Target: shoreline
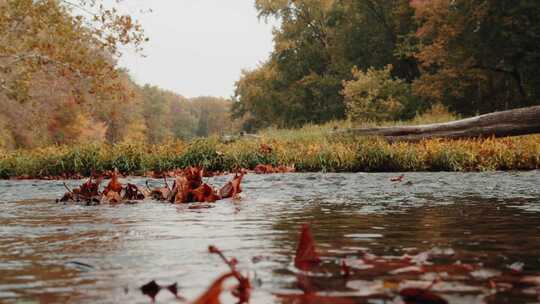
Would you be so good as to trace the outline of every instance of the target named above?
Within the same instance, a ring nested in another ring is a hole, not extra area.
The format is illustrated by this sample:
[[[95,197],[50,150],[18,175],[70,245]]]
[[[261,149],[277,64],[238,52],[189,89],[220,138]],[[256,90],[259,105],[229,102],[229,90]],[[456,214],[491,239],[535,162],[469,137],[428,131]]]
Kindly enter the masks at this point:
[[[476,171],[305,171],[285,172],[263,173],[255,173],[250,171],[245,175],[269,175],[292,174],[307,174],[311,173],[334,174],[357,174],[361,173],[368,174],[379,174],[383,173],[394,174],[425,173],[479,173],[477,174],[486,173],[511,173],[513,172],[518,173],[540,171],[540,167],[535,169],[512,170],[498,170]],[[28,177],[22,176],[6,178],[0,178],[0,181],[76,181],[85,180],[91,177],[103,176],[105,179],[109,179],[110,175],[104,175],[96,174],[94,175],[65,177],[61,176],[37,177]],[[143,178],[159,180],[164,177],[143,175],[129,174],[127,175],[121,175],[118,177],[123,179],[130,178]],[[214,174],[210,176],[203,176],[206,178],[221,176],[234,175],[236,172],[223,172],[225,173]],[[167,175],[166,178],[174,178],[176,175]],[[181,170],[186,168],[177,168]]]
[[[0,179],[42,179],[47,180],[78,179],[98,174],[106,176],[116,169],[123,175],[158,177],[164,173],[193,166],[204,168],[209,175],[237,171],[241,168],[261,173],[306,172],[449,172],[527,171],[540,169],[540,135],[533,135],[503,138],[452,140],[429,139],[414,143],[389,143],[380,138],[345,136],[330,136],[297,132],[287,136],[263,136],[257,139],[241,139],[225,143],[216,137],[197,139],[190,142],[174,141],[159,145],[122,143],[118,144],[91,144],[67,146],[53,146],[28,150],[0,151]]]

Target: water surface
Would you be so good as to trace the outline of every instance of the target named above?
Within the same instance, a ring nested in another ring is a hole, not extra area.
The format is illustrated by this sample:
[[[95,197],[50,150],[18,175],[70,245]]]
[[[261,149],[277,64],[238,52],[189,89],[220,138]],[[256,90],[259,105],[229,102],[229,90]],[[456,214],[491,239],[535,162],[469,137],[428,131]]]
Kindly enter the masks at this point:
[[[368,298],[361,296],[362,283],[393,279],[391,274],[357,270],[352,283],[340,277],[338,264],[341,259],[353,261],[368,253],[379,256],[398,256],[428,252],[436,254],[429,262],[446,264],[467,263],[479,266],[482,271],[508,273],[511,265],[522,265],[524,269],[512,276],[540,275],[540,171],[527,172],[457,173],[406,173],[404,183],[393,183],[389,179],[397,174],[322,174],[248,175],[244,178],[242,200],[222,200],[210,209],[191,210],[187,206],[145,201],[134,205],[90,206],[54,203],[65,191],[61,181],[0,181],[0,302],[13,303],[18,301],[88,303],[150,303],[137,287],[154,279],[163,284],[178,282],[181,295],[194,299],[219,275],[228,270],[218,258],[207,253],[208,245],[215,245],[240,261],[239,267],[251,275],[255,286],[252,303],[287,302],[274,294],[298,294],[298,271],[291,265],[301,223],[310,223],[330,277],[313,279],[317,289],[326,294],[353,296],[360,304]],[[449,290],[439,293],[452,303],[533,303],[538,301],[538,287],[514,284],[507,290],[495,293],[487,291],[486,280],[468,277],[442,279],[473,287],[470,291]],[[400,303],[393,292],[370,298],[371,303]],[[230,180],[230,175],[207,179],[209,183],[219,186]],[[163,292],[157,298],[158,303],[176,302],[170,294]],[[133,178],[128,180],[143,186],[145,179]],[[67,181],[72,188],[82,181]],[[418,276],[405,278],[415,281],[423,278]],[[223,297],[226,303],[232,303],[232,298]],[[152,180],[157,186],[162,181]]]

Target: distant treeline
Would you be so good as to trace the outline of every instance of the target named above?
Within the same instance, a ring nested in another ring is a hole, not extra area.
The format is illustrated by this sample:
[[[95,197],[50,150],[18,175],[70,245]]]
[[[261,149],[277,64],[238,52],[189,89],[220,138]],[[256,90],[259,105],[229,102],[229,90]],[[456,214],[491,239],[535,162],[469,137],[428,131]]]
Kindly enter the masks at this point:
[[[118,68],[119,47],[126,46],[139,49],[147,39],[141,27],[128,15],[122,15],[101,1],[18,0],[14,1],[0,1],[0,149],[31,148],[54,145],[100,142],[117,143],[126,141],[135,142],[159,143],[169,140],[190,138],[230,132],[238,128],[230,120],[231,102],[222,98],[202,97],[189,99],[153,86],[139,86],[130,79],[127,71]]]
[[[238,123],[234,123],[230,117],[231,102],[225,99],[212,97],[200,97],[188,99],[172,92],[166,91],[154,86],[147,85],[140,87],[133,83],[125,76],[120,77],[125,77],[123,90],[128,90],[124,100],[108,99],[94,99],[90,97],[82,103],[66,90],[59,88],[53,91],[47,87],[55,82],[47,82],[44,87],[32,87],[32,100],[21,102],[0,97],[0,108],[6,109],[0,112],[0,148],[28,148],[62,144],[73,144],[93,142],[105,142],[114,143],[126,141],[135,142],[160,143],[176,139],[188,140],[192,138],[235,133],[239,128]]]
[[[379,120],[405,120],[435,104],[441,104],[458,114],[468,116],[540,103],[540,1],[488,0],[293,0],[277,1],[255,0],[261,18],[276,18],[280,24],[274,32],[275,46],[270,58],[256,69],[244,72],[236,87],[235,117],[246,117],[244,128],[254,130],[273,125],[281,127],[296,127],[309,123],[317,123],[348,118],[354,121]]]

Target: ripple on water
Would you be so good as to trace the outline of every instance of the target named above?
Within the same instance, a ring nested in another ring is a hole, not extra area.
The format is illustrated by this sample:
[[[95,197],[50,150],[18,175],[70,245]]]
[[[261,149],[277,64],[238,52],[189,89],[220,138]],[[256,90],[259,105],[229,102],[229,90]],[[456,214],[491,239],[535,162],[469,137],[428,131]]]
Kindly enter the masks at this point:
[[[227,200],[217,203],[213,209],[191,210],[186,207],[148,201],[133,205],[91,207],[53,203],[65,190],[61,181],[0,181],[0,302],[36,299],[52,302],[115,302],[148,303],[136,288],[153,279],[166,283],[179,282],[182,293],[190,298],[195,297],[219,274],[227,270],[218,258],[207,253],[207,247],[212,244],[222,248],[227,256],[235,256],[240,262],[239,266],[253,274],[260,283],[254,293],[254,303],[270,303],[275,301],[272,292],[297,293],[296,273],[292,264],[300,223],[310,222],[326,266],[337,268],[342,257],[356,261],[367,253],[382,256],[427,252],[445,261],[465,263],[481,263],[486,266],[472,275],[483,278],[508,270],[507,266],[519,261],[527,273],[540,273],[540,172],[456,173],[405,173],[405,183],[389,182],[396,173],[357,173],[249,175],[245,177],[242,201]],[[319,278],[329,294],[364,294],[380,288],[380,277],[368,277],[340,285],[324,276]],[[466,281],[448,281],[434,286],[455,303],[467,303],[485,293],[481,288]],[[401,282],[405,286],[428,284],[424,277]],[[230,177],[223,176],[207,179],[212,183],[222,186]],[[129,178],[130,182],[144,185],[145,179]],[[69,187],[76,187],[81,181],[66,181]],[[155,185],[161,184],[161,180],[152,180]]]

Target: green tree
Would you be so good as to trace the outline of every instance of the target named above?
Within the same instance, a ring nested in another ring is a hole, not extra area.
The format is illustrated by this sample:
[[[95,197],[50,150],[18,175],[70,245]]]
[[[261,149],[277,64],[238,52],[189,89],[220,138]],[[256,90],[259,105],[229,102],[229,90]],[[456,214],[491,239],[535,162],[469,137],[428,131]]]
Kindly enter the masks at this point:
[[[355,67],[352,72],[353,76],[352,80],[344,82],[343,88],[343,93],[347,107],[347,114],[350,119],[354,121],[387,121],[403,119],[409,119],[414,116],[417,105],[416,99],[412,96],[409,84],[402,80],[391,76],[392,67],[390,65],[385,68],[380,70],[370,68],[365,72],[359,70]]]
[[[268,62],[253,71],[244,72],[236,85],[235,103],[233,111],[235,117],[243,117],[246,123],[244,128],[255,129],[271,125],[286,127],[294,127],[309,123],[318,123],[344,118],[346,107],[341,93],[343,81],[350,80],[352,76],[350,72],[354,65],[363,70],[371,67],[382,68],[391,63],[394,67],[393,74],[411,82],[418,74],[417,62],[407,46],[416,43],[409,33],[415,29],[413,18],[414,11],[405,0],[380,1],[364,0],[311,0],[283,1],[259,0],[255,2],[261,18],[275,18],[281,22],[280,27],[274,31],[275,47]]]
[[[142,113],[146,124],[147,136],[148,141],[152,143],[159,143],[164,141],[172,136],[170,129],[169,121],[168,117],[170,101],[166,98],[160,89],[154,86],[145,85],[141,90],[143,96]]]
[[[417,0],[412,2],[416,12],[416,17],[420,24],[417,35],[421,42],[416,56],[421,63],[422,75],[414,84],[414,92],[428,100],[442,102],[452,110],[468,115],[529,105],[538,103],[540,99],[540,78],[537,72],[540,67],[540,5],[539,1],[522,0],[518,1],[502,0],[453,0],[423,1]]]

